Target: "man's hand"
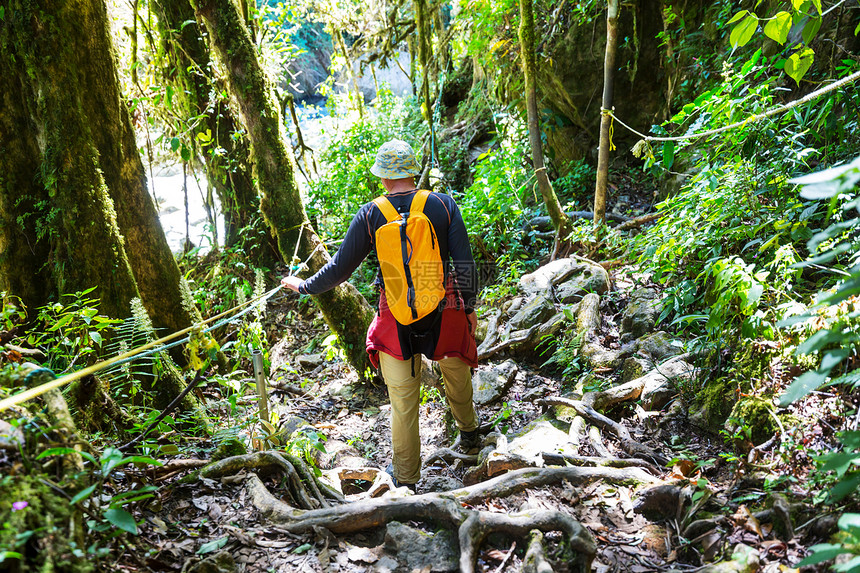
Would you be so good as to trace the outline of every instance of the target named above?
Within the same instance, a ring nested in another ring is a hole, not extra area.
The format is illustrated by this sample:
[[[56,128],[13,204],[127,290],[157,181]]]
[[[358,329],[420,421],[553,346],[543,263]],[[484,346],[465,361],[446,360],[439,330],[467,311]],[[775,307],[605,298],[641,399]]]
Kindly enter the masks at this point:
[[[466,319],[469,325],[469,329],[470,335],[474,338],[476,333],[477,321],[477,315],[474,311],[470,313],[466,314]]]
[[[287,276],[281,279],[281,284],[282,286],[290,289],[298,293],[299,291],[299,287],[304,281],[298,277],[294,276]]]

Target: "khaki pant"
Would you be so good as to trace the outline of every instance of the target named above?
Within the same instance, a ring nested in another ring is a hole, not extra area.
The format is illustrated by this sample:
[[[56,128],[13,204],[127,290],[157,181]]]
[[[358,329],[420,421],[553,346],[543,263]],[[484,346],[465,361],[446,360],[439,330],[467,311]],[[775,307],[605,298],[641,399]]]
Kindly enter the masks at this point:
[[[415,376],[411,375],[412,365],[410,360],[399,360],[383,352],[379,352],[380,368],[388,389],[392,410],[391,424],[394,476],[400,483],[411,484],[419,481],[421,461],[418,413],[420,398],[420,383],[422,363],[419,355],[415,357]],[[471,431],[478,427],[478,420],[472,400],[471,371],[469,365],[456,357],[442,359],[438,363],[442,372],[447,400],[459,430]]]

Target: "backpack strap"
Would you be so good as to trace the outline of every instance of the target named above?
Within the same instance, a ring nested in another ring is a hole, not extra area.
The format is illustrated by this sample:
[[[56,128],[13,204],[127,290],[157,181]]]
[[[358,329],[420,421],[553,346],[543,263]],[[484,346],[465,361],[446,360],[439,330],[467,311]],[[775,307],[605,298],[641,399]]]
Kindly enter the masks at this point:
[[[426,190],[417,191],[412,200],[410,207],[410,212],[423,212],[427,199],[432,191]]]
[[[392,222],[401,218],[401,216],[391,203],[389,199],[384,196],[379,196],[373,200],[373,202],[384,216],[388,222]]]

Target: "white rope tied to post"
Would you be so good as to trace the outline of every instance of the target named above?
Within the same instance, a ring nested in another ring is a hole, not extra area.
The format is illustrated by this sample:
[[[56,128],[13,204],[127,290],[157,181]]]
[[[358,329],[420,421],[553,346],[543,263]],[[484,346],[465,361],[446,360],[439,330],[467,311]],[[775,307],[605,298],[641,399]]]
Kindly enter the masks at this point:
[[[646,142],[670,142],[692,140],[732,130],[785,112],[835,90],[860,78],[860,71],[826,86],[792,102],[777,107],[760,114],[754,114],[743,120],[722,127],[688,135],[669,137],[654,136],[643,134],[625,123],[616,116],[612,110],[601,108],[601,113],[609,116],[631,132],[642,138]]]

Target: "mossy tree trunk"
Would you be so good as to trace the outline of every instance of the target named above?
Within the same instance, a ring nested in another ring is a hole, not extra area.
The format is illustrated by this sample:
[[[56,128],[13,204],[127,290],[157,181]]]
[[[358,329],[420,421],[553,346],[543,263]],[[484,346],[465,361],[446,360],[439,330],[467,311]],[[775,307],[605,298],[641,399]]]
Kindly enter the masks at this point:
[[[41,256],[49,252],[35,268],[2,267],[4,285],[13,273],[50,277],[43,304],[64,294],[99,286],[94,293],[100,300],[100,310],[111,317],[129,317],[131,299],[140,297],[157,327],[179,329],[190,325],[190,315],[182,309],[178,268],[168,247],[149,194],[125,102],[121,99],[105,4],[100,0],[10,0],[0,23],[0,55],[3,83],[17,83],[19,98],[7,95],[5,101],[18,106],[0,109],[3,126],[13,122],[28,128],[11,137],[19,142],[9,143],[5,134],[1,146],[24,149],[31,154],[12,166],[3,153],[4,170],[15,174],[16,181],[32,181],[23,205],[34,205],[36,215],[19,231],[21,236],[43,236],[50,247],[36,244]],[[181,378],[172,371],[159,382],[159,394],[167,401],[181,392]],[[2,190],[4,204],[22,193],[7,181]]]
[[[196,134],[210,132],[213,144],[200,149],[206,167],[207,178],[218,194],[224,217],[226,247],[234,246],[240,238],[240,230],[250,224],[259,207],[258,195],[251,173],[249,146],[246,137],[232,137],[239,130],[229,105],[221,101],[209,102],[219,90],[213,88],[208,47],[200,34],[193,8],[188,0],[156,0],[152,4],[157,16],[161,45],[167,60],[164,76],[174,87],[174,100],[185,120],[203,116],[190,135],[189,147],[196,147]],[[261,264],[271,264],[276,258],[274,253],[266,253],[264,244]],[[218,147],[224,153],[212,153]]]
[[[610,138],[610,131],[611,119],[606,113],[602,113],[601,117],[597,172],[594,205],[594,226],[602,226],[605,222],[606,202],[606,191],[608,179],[609,156],[611,143]],[[609,0],[607,15],[607,35],[604,64],[604,83],[602,101],[602,110],[611,110],[613,95],[613,86],[615,59],[617,48],[619,5],[618,0]]]
[[[35,308],[44,304],[55,290],[52,286],[50,269],[45,263],[49,260],[50,242],[45,234],[51,221],[41,217],[47,212],[48,196],[44,186],[38,182],[40,146],[36,140],[36,127],[26,108],[21,81],[5,47],[8,40],[4,30],[0,56],[0,290],[18,296],[29,310],[31,318],[35,316]]]
[[[537,183],[549,215],[556,230],[556,245],[571,233],[571,221],[563,209],[549,180],[545,166],[542,145],[542,137],[537,106],[536,83],[536,61],[534,49],[534,21],[532,0],[519,0],[520,8],[520,16],[519,36],[522,64],[525,83],[526,106],[528,127],[530,144]]]
[[[284,124],[274,97],[272,86],[259,61],[248,31],[233,0],[195,0],[198,15],[205,21],[213,50],[224,67],[230,91],[238,103],[241,116],[251,141],[255,172],[261,189],[261,210],[277,240],[279,249],[285,260],[289,261],[299,240],[298,255],[303,260],[309,257],[308,264],[311,273],[316,272],[329,260],[329,255],[309,222],[303,200],[295,181],[292,155],[288,150]],[[327,323],[344,345],[349,362],[363,376],[369,366],[365,348],[366,331],[374,312],[358,291],[347,282],[339,287],[316,298]]]

